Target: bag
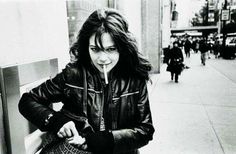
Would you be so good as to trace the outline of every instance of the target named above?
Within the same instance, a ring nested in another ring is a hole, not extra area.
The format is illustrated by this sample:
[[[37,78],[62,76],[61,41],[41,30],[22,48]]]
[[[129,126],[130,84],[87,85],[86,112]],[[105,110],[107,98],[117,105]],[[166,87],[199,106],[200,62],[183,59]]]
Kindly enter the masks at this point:
[[[42,145],[42,149],[40,153],[41,154],[93,154],[92,152],[88,151],[86,151],[80,148],[70,144],[68,142],[66,139],[62,139],[58,137],[57,136],[57,135],[52,132],[47,132],[44,139],[43,140]],[[83,72],[84,87],[83,96],[83,107],[85,108],[84,111],[87,111],[87,84],[86,73],[84,69],[85,68],[82,68]]]
[[[166,71],[172,72],[171,71],[171,66],[169,65],[167,65]]]
[[[70,144],[68,142],[66,139],[62,139],[57,137],[56,134],[52,133],[53,132],[48,132],[45,137],[43,141],[42,148],[42,152],[41,150],[40,154],[92,154],[92,152],[87,151],[80,149],[80,148]]]

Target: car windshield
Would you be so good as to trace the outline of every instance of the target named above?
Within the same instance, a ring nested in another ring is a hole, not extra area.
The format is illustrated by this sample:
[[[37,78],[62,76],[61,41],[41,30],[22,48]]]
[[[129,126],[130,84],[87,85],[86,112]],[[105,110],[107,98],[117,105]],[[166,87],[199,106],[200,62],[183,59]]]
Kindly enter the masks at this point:
[[[236,38],[234,38],[229,42],[231,43],[235,43],[236,42]]]

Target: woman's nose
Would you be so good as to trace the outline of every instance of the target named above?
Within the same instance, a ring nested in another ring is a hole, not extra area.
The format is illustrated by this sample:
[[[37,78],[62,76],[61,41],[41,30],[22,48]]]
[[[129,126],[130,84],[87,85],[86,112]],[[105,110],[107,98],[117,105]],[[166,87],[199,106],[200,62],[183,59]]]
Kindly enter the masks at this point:
[[[108,56],[105,52],[101,52],[99,56],[99,61],[103,63],[107,62],[108,60]]]

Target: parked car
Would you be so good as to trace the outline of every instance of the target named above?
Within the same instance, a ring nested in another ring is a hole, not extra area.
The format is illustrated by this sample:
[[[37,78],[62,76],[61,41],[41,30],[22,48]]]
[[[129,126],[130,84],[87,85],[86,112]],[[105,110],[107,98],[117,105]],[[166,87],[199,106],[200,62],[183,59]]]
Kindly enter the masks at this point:
[[[236,47],[236,37],[235,37],[231,39],[226,45],[230,47]]]
[[[229,37],[227,37],[226,42],[226,47],[224,52],[224,56],[222,57],[229,59],[235,58],[236,56],[236,38],[235,36],[231,37],[233,36]]]

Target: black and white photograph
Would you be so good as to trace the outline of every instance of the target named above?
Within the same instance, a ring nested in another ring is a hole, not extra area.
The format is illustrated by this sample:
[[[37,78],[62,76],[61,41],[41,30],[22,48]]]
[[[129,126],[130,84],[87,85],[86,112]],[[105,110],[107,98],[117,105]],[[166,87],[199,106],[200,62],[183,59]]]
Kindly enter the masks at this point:
[[[236,154],[236,0],[0,0],[0,154]]]

